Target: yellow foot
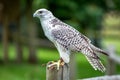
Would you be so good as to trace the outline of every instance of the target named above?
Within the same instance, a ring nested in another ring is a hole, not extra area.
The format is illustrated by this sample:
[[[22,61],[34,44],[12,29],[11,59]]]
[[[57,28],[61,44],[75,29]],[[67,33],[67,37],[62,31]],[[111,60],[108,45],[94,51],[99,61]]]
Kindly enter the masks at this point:
[[[52,61],[50,63],[52,64],[48,65],[48,68],[53,69],[56,65],[57,69],[58,70],[59,70],[61,65],[62,66],[65,64],[61,59],[56,62]]]

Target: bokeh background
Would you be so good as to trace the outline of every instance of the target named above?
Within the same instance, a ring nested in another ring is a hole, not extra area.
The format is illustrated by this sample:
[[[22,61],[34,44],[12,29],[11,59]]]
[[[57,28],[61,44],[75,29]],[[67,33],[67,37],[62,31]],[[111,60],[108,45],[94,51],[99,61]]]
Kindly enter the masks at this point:
[[[55,16],[59,18],[59,19],[72,26],[91,39],[92,43],[97,46],[105,50],[109,50],[114,49],[114,53],[119,56],[120,56],[120,0],[0,0],[0,80],[45,80],[46,74],[46,67],[45,65],[48,61],[57,60],[59,59],[59,55],[56,49],[52,43],[45,37],[39,21],[37,18],[33,18],[33,14],[37,9],[42,8],[46,8],[52,11]],[[74,56],[76,66],[74,66],[74,71],[73,75],[78,79],[91,77],[102,76],[108,74],[120,74],[120,65],[108,59],[106,56],[100,55],[102,61],[107,68],[107,70],[112,70],[112,72],[110,71],[103,73],[94,70],[90,65],[83,55],[78,53]],[[112,68],[110,68],[110,63],[115,66]]]

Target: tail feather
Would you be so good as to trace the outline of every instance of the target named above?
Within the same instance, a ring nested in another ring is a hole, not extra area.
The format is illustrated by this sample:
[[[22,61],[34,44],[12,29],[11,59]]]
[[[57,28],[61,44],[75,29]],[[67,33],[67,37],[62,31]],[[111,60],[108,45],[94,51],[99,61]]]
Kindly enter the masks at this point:
[[[98,52],[99,53],[104,53],[105,55],[109,55],[107,53],[100,49],[91,44],[90,45],[90,46],[85,47],[87,46],[83,46],[81,51],[84,55],[85,54],[86,57],[89,62],[94,69],[97,70],[104,72],[106,71],[104,70],[106,70],[104,66],[100,60],[100,59],[97,55],[96,53]]]
[[[90,45],[93,50],[93,51],[105,54],[105,55],[109,56],[107,52],[104,51],[99,48],[95,47],[94,45],[90,44]]]
[[[100,71],[105,72],[105,70],[106,70],[104,66],[99,59],[97,59],[90,57],[86,56],[87,59],[91,65],[95,70],[99,70]]]

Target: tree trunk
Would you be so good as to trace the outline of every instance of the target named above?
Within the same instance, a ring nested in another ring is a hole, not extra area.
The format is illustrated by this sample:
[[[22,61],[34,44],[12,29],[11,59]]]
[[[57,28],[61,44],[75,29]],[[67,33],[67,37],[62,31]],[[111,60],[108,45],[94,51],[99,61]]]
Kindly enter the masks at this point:
[[[36,50],[35,39],[36,32],[35,28],[36,28],[32,22],[27,23],[30,24],[27,26],[29,26],[28,30],[29,38],[29,62],[34,63],[36,63],[37,59],[36,55],[36,51],[35,48]]]
[[[18,23],[16,27],[17,27],[17,29],[15,33],[16,33],[15,36],[16,40],[15,38],[16,47],[16,51],[17,55],[16,60],[18,63],[21,63],[23,59],[23,54],[22,45],[20,32],[20,26],[19,21],[18,19]]]
[[[70,57],[70,80],[76,80],[76,67],[75,54],[73,52]]]
[[[31,63],[35,63],[37,61],[36,52],[35,47],[36,49],[35,41],[36,31],[35,27],[36,29],[34,22],[33,24],[32,10],[32,4],[33,0],[27,0],[26,3],[27,7],[26,5],[27,15],[27,21],[28,27],[27,25],[28,29],[29,41],[29,62]]]
[[[7,63],[8,61],[8,18],[6,14],[3,21],[3,50],[4,58],[4,62]]]

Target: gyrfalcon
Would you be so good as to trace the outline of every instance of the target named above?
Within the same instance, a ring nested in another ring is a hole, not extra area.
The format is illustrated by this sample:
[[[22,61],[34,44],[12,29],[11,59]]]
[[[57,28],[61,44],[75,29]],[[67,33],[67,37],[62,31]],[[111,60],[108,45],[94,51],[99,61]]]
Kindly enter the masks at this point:
[[[84,54],[84,55],[87,59],[91,65],[95,70],[99,70],[103,72],[105,71],[105,68],[101,62],[99,57],[98,57],[96,53],[102,53],[106,55],[109,55],[106,52],[98,48],[91,44],[91,42],[86,36],[82,34],[77,30],[69,25],[63,22],[54,16],[51,11],[50,11],[46,9],[42,8],[43,9],[38,9],[33,15],[33,17],[37,17],[39,18],[44,32],[46,37],[52,42],[53,42],[58,51],[60,55],[60,60],[57,61],[59,62],[52,62],[54,63],[50,66],[55,65],[57,65],[57,69],[59,70],[60,65],[64,65],[64,63],[69,63],[70,59],[70,56],[71,52],[80,52]]]

